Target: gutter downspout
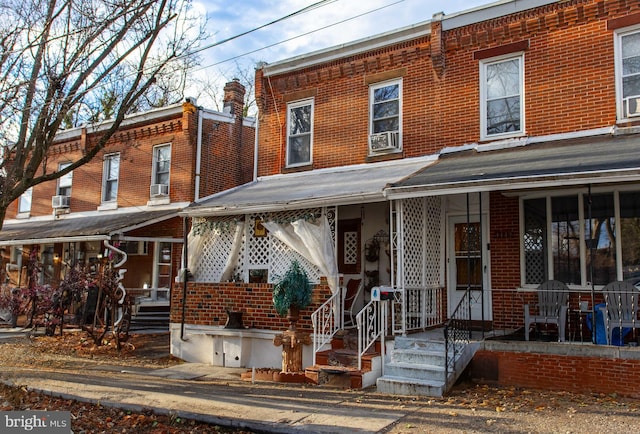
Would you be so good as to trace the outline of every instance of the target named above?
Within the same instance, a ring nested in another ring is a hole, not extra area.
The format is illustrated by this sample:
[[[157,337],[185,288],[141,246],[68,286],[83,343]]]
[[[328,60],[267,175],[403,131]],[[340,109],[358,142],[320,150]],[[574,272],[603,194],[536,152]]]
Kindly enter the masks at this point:
[[[258,174],[258,146],[259,124],[260,124],[259,120],[259,116],[257,113],[256,118],[255,136],[254,145],[254,158],[253,179],[254,182],[257,178]]]
[[[186,341],[184,334],[185,328],[186,306],[187,293],[188,277],[189,274],[188,269],[188,231],[187,217],[183,217],[183,222],[183,288],[182,301],[181,324],[181,328],[180,337],[181,341]]]
[[[202,113],[203,109],[200,107],[198,107],[197,139],[196,158],[195,176],[194,195],[194,202],[197,202],[199,199],[199,191],[201,163],[202,134]]]

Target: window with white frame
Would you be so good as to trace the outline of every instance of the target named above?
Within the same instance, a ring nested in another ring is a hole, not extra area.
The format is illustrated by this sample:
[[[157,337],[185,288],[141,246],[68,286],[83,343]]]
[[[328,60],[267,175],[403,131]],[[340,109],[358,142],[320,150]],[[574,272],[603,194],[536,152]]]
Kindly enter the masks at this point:
[[[636,27],[635,30],[628,30],[624,32],[617,33],[615,41],[616,65],[616,82],[618,109],[618,118],[623,119],[636,117],[640,117],[640,28]]]
[[[314,103],[313,99],[309,99],[288,104],[287,109],[287,159],[286,164],[288,167],[306,165],[311,164],[312,160],[313,130],[313,119]]]
[[[19,198],[18,211],[20,213],[30,213],[31,210],[32,200],[33,187],[29,187]]]
[[[524,133],[524,115],[523,92],[524,85],[523,76],[523,53],[515,56],[513,55],[481,61],[480,66],[480,87],[481,139],[485,139],[516,136]]]
[[[117,200],[119,175],[120,155],[118,154],[110,154],[110,155],[105,156],[103,171],[102,202],[113,202]]]
[[[640,192],[624,191],[591,194],[577,194],[527,199],[522,199],[523,223],[522,245],[523,253],[523,284],[536,285],[548,279],[560,280],[570,285],[589,286],[593,275],[593,284],[600,286],[613,281],[636,278],[640,281]]]
[[[169,185],[169,178],[171,162],[171,144],[166,144],[154,147],[153,156],[153,165],[152,184],[158,184]]]
[[[72,185],[73,171],[72,171],[58,178],[57,195],[62,196],[71,196],[71,189]],[[58,172],[71,165],[72,164],[68,162],[59,164]]]
[[[402,103],[402,80],[394,80],[381,83],[377,83],[370,86],[369,95],[370,104],[369,139],[370,152],[375,152],[387,150],[397,150],[401,148],[400,137],[402,121],[401,119]]]

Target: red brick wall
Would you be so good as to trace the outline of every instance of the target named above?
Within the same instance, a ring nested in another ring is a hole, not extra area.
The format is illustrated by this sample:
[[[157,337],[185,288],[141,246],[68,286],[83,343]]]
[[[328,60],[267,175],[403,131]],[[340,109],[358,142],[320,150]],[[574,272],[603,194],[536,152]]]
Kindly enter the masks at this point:
[[[494,351],[480,350],[476,354],[469,368],[469,372],[474,381],[496,383],[501,385],[563,391],[567,392],[617,394],[621,396],[640,398],[640,360],[629,358],[547,354],[527,352]]]
[[[225,309],[244,312],[243,317],[243,325],[252,328],[271,330],[283,330],[287,328],[289,322],[277,314],[272,303],[272,285],[268,284],[242,283],[206,283],[188,282],[187,293],[185,323],[193,325],[214,326],[224,326],[226,321]],[[298,323],[298,329],[308,332],[312,332],[311,314],[330,297],[330,291],[324,280],[323,283],[315,287],[312,304],[300,313],[301,317]],[[183,293],[182,284],[176,284],[171,295],[172,299],[171,322],[180,323],[182,319]]]
[[[280,173],[284,166],[286,133],[286,101],[315,94],[313,168],[319,168],[367,162],[368,80],[377,78],[381,82],[387,73],[403,76],[403,156],[412,157],[438,152],[441,148],[480,141],[479,96],[479,61],[474,59],[475,52],[527,40],[529,48],[525,50],[525,109],[526,136],[536,136],[609,126],[616,122],[613,50],[613,32],[606,29],[608,20],[640,11],[640,3],[622,0],[588,1],[573,0],[550,5],[444,32],[440,36],[444,50],[444,69],[441,76],[434,71],[429,37],[385,48],[285,74],[264,78],[260,69],[256,76],[256,90],[261,111],[259,175]],[[436,65],[440,65],[441,58],[434,58]]]
[[[490,192],[490,199],[491,216],[490,221],[491,283],[492,292],[493,322],[495,328],[516,328],[523,325],[523,306],[525,297],[530,299],[530,294],[519,293],[515,290],[521,286],[520,269],[520,251],[519,246],[520,242],[519,219],[519,197],[508,197],[498,192]]]

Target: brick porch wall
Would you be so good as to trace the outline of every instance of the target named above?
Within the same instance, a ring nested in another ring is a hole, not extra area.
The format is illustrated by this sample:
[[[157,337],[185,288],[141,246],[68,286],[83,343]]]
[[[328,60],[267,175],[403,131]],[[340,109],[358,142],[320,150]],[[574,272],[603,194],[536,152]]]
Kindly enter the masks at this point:
[[[289,322],[277,314],[272,303],[272,285],[268,284],[242,283],[207,283],[189,282],[187,292],[185,323],[192,325],[217,326],[224,326],[226,322],[226,309],[243,312],[243,323],[245,327],[267,330],[283,330],[287,328]],[[331,292],[324,279],[320,284],[315,286],[311,305],[300,313],[300,319],[297,324],[300,331],[312,332],[311,314],[330,297]],[[180,324],[182,317],[182,301],[183,295],[182,284],[176,284],[171,294],[171,322]]]
[[[546,344],[540,343],[528,344],[520,350],[513,348],[514,342],[503,342],[480,350],[475,355],[468,369],[468,375],[474,382],[520,387],[581,393],[601,393],[608,394],[615,393],[624,397],[640,398],[640,350],[636,348],[588,346],[569,346],[565,344]],[[547,353],[536,352],[533,346],[551,350]],[[511,348],[495,348],[495,346]]]

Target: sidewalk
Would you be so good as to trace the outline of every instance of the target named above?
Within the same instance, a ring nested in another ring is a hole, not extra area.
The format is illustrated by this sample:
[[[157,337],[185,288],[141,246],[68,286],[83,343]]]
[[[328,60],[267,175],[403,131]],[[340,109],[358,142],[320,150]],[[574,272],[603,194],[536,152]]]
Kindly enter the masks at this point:
[[[15,385],[21,385],[59,397],[101,404],[138,412],[146,408],[160,414],[168,414],[210,423],[262,432],[285,433],[340,433],[353,432],[374,433],[383,430],[417,408],[399,402],[393,397],[362,390],[346,391],[290,384],[263,383],[240,380],[240,374],[247,369],[213,367],[209,365],[188,363],[164,369],[124,368],[120,366],[94,365],[84,366],[80,363],[72,370],[47,370],[4,367],[0,375],[1,381]]]

